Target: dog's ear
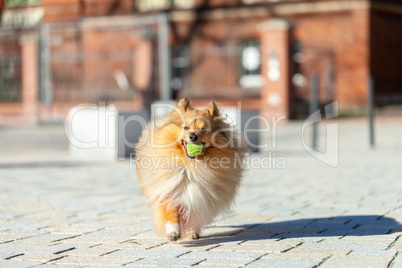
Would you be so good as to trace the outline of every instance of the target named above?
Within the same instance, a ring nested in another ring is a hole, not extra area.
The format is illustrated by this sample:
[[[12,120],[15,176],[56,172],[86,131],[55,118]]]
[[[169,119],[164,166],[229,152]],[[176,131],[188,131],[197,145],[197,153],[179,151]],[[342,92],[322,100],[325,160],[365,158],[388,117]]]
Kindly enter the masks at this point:
[[[219,116],[220,114],[219,110],[215,102],[212,100],[208,105],[206,110],[212,117]]]
[[[184,110],[182,111],[187,111],[190,107],[191,109],[191,105],[189,100],[187,97],[185,98],[180,99],[180,100],[177,106],[178,108]]]

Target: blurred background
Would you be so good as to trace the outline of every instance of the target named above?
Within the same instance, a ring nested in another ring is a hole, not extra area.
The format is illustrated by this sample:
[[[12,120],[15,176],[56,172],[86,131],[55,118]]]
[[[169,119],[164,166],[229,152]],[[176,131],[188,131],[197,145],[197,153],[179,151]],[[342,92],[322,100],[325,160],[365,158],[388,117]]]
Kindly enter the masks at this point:
[[[243,121],[258,114],[268,118],[285,116],[287,120],[306,119],[316,108],[320,109],[337,100],[339,116],[362,116],[369,112],[369,104],[373,104],[375,115],[396,116],[396,123],[402,114],[402,4],[396,0],[157,0],[2,0],[0,6],[1,19],[0,36],[0,124],[3,131],[13,126],[29,126],[63,124],[69,110],[74,106],[85,103],[107,106],[113,104],[119,116],[126,118],[132,115],[139,115],[147,121],[151,118],[150,108],[153,103],[169,103],[183,97],[189,97],[195,106],[205,106],[212,98],[230,109],[240,109]],[[116,136],[134,142],[139,135],[138,126],[118,123]],[[118,156],[128,157],[130,149],[120,146]],[[373,93],[370,99],[370,88]]]

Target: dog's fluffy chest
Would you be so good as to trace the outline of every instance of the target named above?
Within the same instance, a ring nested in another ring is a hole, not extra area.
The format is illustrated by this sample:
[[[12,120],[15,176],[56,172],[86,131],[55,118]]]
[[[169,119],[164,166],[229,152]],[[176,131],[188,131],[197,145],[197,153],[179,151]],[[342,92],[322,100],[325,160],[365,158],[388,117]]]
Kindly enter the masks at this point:
[[[196,215],[207,222],[211,221],[213,217],[221,211],[227,210],[235,191],[230,196],[223,194],[223,189],[221,188],[226,186],[223,178],[219,177],[207,168],[202,169],[202,168],[195,170],[191,168],[187,168],[183,167],[180,171],[178,183],[171,194],[175,203],[176,203],[183,208],[185,216]]]
[[[180,170],[179,181],[178,187],[174,190],[183,197],[179,199],[190,200],[191,203],[198,199],[210,197],[211,194],[213,194],[213,185],[211,185],[213,180],[213,175],[210,171],[206,169],[198,170],[188,169],[184,167]]]

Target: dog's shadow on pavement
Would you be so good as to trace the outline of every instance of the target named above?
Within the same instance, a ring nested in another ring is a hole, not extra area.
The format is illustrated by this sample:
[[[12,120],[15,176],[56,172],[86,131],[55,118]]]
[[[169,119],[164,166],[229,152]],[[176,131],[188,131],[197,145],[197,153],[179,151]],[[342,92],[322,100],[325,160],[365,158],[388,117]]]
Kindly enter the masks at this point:
[[[378,215],[353,215],[349,216],[341,216],[322,218],[314,218],[286,221],[275,221],[264,223],[254,223],[238,225],[230,225],[230,221],[227,219],[228,225],[217,225],[206,228],[200,240],[184,240],[181,244],[187,247],[196,247],[201,245],[218,244],[222,243],[272,239],[279,240],[293,238],[310,238],[315,237],[319,239],[329,237],[360,236],[376,236],[390,234],[398,231],[402,231],[402,225],[394,219]]]

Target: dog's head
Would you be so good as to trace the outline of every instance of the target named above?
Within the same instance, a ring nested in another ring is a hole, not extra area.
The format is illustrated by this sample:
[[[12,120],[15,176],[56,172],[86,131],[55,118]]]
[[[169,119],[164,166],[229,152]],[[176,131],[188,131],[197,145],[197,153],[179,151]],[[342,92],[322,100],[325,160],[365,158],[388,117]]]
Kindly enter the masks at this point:
[[[176,125],[179,132],[177,136],[177,146],[181,146],[182,153],[186,155],[190,160],[199,156],[193,156],[188,153],[187,148],[187,144],[202,144],[202,152],[198,155],[203,156],[209,149],[226,143],[228,138],[229,125],[225,123],[215,102],[211,100],[206,109],[202,110],[194,109],[191,105],[190,101],[186,98],[182,98],[179,102],[177,106],[170,115],[170,122]]]

